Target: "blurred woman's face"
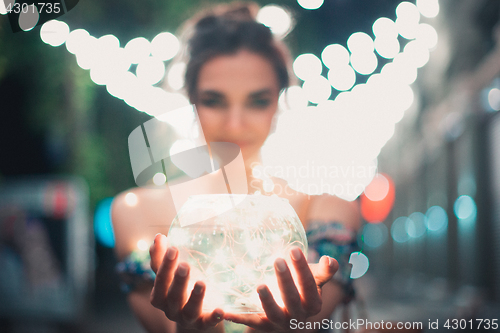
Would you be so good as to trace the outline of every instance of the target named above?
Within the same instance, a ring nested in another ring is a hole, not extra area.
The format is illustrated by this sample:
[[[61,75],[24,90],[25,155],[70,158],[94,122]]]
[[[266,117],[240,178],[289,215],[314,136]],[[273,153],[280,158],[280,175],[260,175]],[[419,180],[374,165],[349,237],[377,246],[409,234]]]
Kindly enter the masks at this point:
[[[273,118],[277,109],[279,94],[279,87],[276,73],[270,62],[261,56],[244,49],[233,55],[217,56],[203,65],[199,73],[197,91],[197,108],[202,128],[207,142],[231,142],[239,145],[244,158],[255,158],[259,152],[271,129]]]

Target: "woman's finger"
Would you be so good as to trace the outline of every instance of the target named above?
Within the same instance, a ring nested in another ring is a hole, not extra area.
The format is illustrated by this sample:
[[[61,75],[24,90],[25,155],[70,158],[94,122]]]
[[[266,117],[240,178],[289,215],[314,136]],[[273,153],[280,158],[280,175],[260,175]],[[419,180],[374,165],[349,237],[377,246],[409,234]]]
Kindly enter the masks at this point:
[[[275,261],[275,269],[277,277],[278,283],[285,306],[286,309],[291,318],[301,319],[305,319],[305,312],[302,305],[302,301],[299,293],[292,277],[291,273],[285,260],[281,258],[277,258]]]
[[[321,311],[322,301],[318,289],[317,281],[316,281],[304,255],[298,247],[294,247],[290,252],[291,259],[297,274],[297,284],[299,287],[301,292],[303,303],[307,317],[317,314]]]
[[[333,258],[327,256],[323,256],[320,260],[318,264],[310,265],[312,273],[318,287],[321,287],[330,280],[337,271],[339,267],[338,261]]]
[[[166,236],[160,233],[157,233],[154,239],[154,243],[151,246],[149,251],[150,253],[151,261],[150,265],[152,269],[156,274],[157,272],[159,267],[164,257],[167,250],[167,240]]]
[[[173,279],[178,257],[178,250],[174,247],[169,247],[166,252],[160,265],[158,269],[151,294],[150,301],[152,305],[160,309],[164,310],[167,295],[170,284]]]
[[[225,315],[222,309],[218,308],[217,308],[209,314],[206,314],[201,317],[200,318],[200,322],[198,326],[198,329],[203,330],[207,328],[215,326],[223,320]]]
[[[286,316],[281,307],[277,304],[272,295],[268,287],[264,285],[259,286],[257,290],[264,310],[266,315],[269,320],[279,326],[282,326],[286,324],[287,320]]]
[[[228,313],[224,315],[224,319],[235,323],[242,324],[256,330],[267,331],[272,331],[276,328],[272,322],[266,317],[262,317],[256,314],[238,314]]]
[[[182,309],[182,320],[188,323],[192,323],[198,319],[202,312],[202,304],[205,293],[205,284],[198,280],[195,284],[190,296],[187,302]]]
[[[179,317],[182,309],[186,301],[186,294],[189,276],[189,265],[183,262],[178,265],[176,270],[171,284],[168,290],[167,296],[168,302],[166,302],[164,311],[167,317],[172,320],[176,321],[180,319]]]

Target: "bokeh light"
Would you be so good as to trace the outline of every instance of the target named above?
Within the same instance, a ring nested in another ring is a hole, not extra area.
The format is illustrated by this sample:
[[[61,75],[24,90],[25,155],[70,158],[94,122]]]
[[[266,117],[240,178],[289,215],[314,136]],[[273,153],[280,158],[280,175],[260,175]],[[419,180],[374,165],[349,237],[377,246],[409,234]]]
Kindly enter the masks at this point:
[[[71,31],[67,39],[66,40],[66,47],[69,53],[76,54],[83,50],[86,40],[90,37],[88,32],[84,29],[78,29]]]
[[[428,24],[423,23],[418,25],[416,36],[416,40],[424,45],[430,50],[434,49],[437,45],[438,41],[438,35],[436,31],[432,26]]]
[[[184,76],[186,68],[186,64],[184,62],[180,62],[171,66],[168,72],[167,77],[167,81],[169,86],[174,90],[180,90],[184,85]]]
[[[389,193],[390,185],[388,180],[383,174],[377,173],[370,184],[366,187],[364,192],[368,199],[375,201],[379,201],[384,199],[387,195]]]
[[[146,39],[142,37],[138,37],[131,40],[125,45],[125,50],[132,64],[138,64],[142,60],[146,58],[150,55],[151,51],[151,43]]]
[[[369,223],[364,226],[362,232],[363,240],[364,244],[365,244],[371,248],[377,248],[383,245],[387,241],[388,237],[388,229],[384,223],[373,224]]]
[[[395,185],[391,178],[387,174],[378,173],[373,178],[369,184],[366,187],[360,201],[362,217],[369,223],[380,223],[386,219],[393,207],[395,199]]]
[[[439,231],[443,230],[447,227],[448,223],[448,216],[446,212],[442,207],[438,206],[433,206],[428,209],[426,213],[427,229],[430,231]]]
[[[137,242],[137,248],[141,251],[147,251],[149,248],[149,244],[146,240],[142,239]]]
[[[69,35],[70,31],[69,26],[64,22],[56,20],[52,20],[45,22],[42,26],[40,30],[40,35],[43,42],[50,45],[55,47],[61,45],[65,42]]]
[[[387,59],[391,59],[395,57],[400,51],[400,44],[397,38],[381,38],[377,37],[374,42],[375,48],[378,54],[382,57]]]
[[[341,66],[335,67],[329,70],[328,75],[328,80],[333,88],[340,91],[344,91],[348,90],[352,88],[356,81],[356,76],[355,72],[352,67],[348,65]]]
[[[493,88],[489,90],[488,95],[488,103],[492,110],[497,111],[499,111],[500,109],[500,89],[496,88]]]
[[[436,17],[439,13],[440,8],[438,0],[416,0],[416,5],[420,13],[424,16],[430,18]]]
[[[296,76],[301,80],[305,81],[309,78],[314,78],[320,76],[322,71],[322,62],[316,55],[309,53],[299,55],[294,61],[293,64],[293,70]]]
[[[404,54],[409,58],[407,58],[415,67],[420,68],[424,66],[428,62],[430,57],[429,52],[425,44],[416,40],[407,43],[404,48]]]
[[[137,78],[147,84],[152,85],[156,84],[164,77],[165,73],[165,67],[164,63],[160,60],[154,57],[147,57],[140,61],[136,68],[136,72]]]
[[[378,65],[378,61],[376,55],[372,52],[356,52],[351,54],[350,61],[352,66],[355,71],[363,75],[368,75],[374,72]]]
[[[372,30],[376,38],[389,39],[394,39],[398,37],[398,33],[397,28],[395,22],[390,19],[385,17],[380,17],[382,18],[377,19],[372,26]]]
[[[115,246],[115,241],[113,227],[111,217],[111,209],[113,198],[107,198],[100,201],[97,205],[95,210],[94,219],[94,233],[97,241],[103,246],[111,248]]]
[[[391,235],[394,241],[398,242],[399,243],[403,243],[409,240],[409,236],[407,232],[406,226],[408,218],[403,216],[402,217],[398,217],[392,224],[391,229]]]
[[[351,53],[360,52],[365,53],[365,52],[369,53],[373,52],[374,48],[373,40],[372,39],[368,34],[361,32],[358,32],[351,34],[347,41],[347,45],[349,50]]]
[[[286,89],[285,93],[286,109],[298,109],[300,110],[308,106],[308,100],[306,95],[302,87],[296,86],[291,86]]]
[[[324,1],[325,0],[297,0],[298,4],[303,8],[309,10],[314,10],[319,8],[323,5]]]
[[[166,181],[166,177],[165,174],[161,173],[156,173],[153,177],[153,183],[158,186],[164,185]]]
[[[151,43],[151,55],[156,58],[160,60],[165,61],[169,60],[176,56],[180,49],[180,43],[177,37],[171,33],[167,32],[163,32],[154,37]]]
[[[331,87],[329,81],[325,77],[321,76],[316,76],[318,77],[310,78],[305,81],[302,87],[303,91],[304,91],[307,98],[311,102],[317,104],[328,99],[331,94]]]
[[[341,66],[348,66],[350,57],[349,52],[345,47],[339,44],[330,44],[324,48],[321,54],[321,58],[325,66],[330,69]]]
[[[137,205],[138,201],[137,195],[131,192],[130,192],[125,195],[125,201],[128,206],[133,207]]]
[[[399,34],[403,37],[407,39],[414,39],[417,34],[420,17],[420,14],[416,6],[410,2],[404,1],[397,6],[396,11],[397,18],[395,22]]]
[[[413,212],[408,218],[406,222],[406,230],[409,236],[413,238],[419,238],[423,236],[426,232],[427,218],[423,213],[417,212]]]
[[[270,28],[273,34],[279,35],[283,35],[287,33],[291,28],[292,22],[291,18],[288,12],[281,7],[276,5],[266,5],[260,9],[257,15],[256,20]]]
[[[460,219],[464,220],[471,219],[475,219],[475,218],[477,214],[477,207],[475,202],[473,198],[467,195],[463,195],[458,197],[454,204],[454,212],[457,218]]]

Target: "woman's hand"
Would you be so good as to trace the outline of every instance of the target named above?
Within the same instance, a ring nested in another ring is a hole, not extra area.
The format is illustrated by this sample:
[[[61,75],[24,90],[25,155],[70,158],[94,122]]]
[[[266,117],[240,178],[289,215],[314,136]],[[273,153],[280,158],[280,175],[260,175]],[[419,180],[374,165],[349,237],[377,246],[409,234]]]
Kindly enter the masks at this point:
[[[268,287],[264,285],[259,286],[257,290],[265,313],[265,315],[226,314],[224,318],[228,320],[246,325],[254,329],[265,331],[282,332],[290,331],[290,320],[295,319],[299,322],[304,322],[309,318],[320,313],[322,306],[321,289],[324,284],[329,281],[338,269],[338,263],[335,259],[323,256],[318,264],[308,264],[304,255],[299,248],[293,248],[290,252],[290,254],[297,278],[296,282],[294,281],[289,268],[285,260],[281,258],[276,259],[275,264],[275,269],[281,294],[284,304],[283,308],[278,305],[274,299]]]
[[[202,304],[205,292],[205,284],[199,280],[195,285],[188,299],[187,286],[189,279],[189,265],[186,263],[178,263],[178,250],[174,247],[167,247],[167,240],[165,235],[156,234],[154,244],[150,247],[151,267],[156,274],[155,282],[150,297],[150,301],[153,306],[163,311],[167,318],[175,322],[182,328],[204,330],[216,326],[219,322],[223,320],[224,312],[220,309],[216,309],[211,313],[202,313]]]

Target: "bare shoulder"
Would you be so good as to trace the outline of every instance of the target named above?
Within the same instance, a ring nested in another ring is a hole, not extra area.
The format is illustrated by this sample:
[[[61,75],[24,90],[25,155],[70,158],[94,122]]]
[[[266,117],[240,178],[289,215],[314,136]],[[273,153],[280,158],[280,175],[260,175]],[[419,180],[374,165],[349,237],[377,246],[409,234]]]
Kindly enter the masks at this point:
[[[310,205],[308,212],[307,220],[323,221],[328,222],[339,222],[343,224],[347,227],[354,230],[359,230],[361,226],[361,220],[359,204],[357,201],[347,201],[336,196],[325,194],[321,195],[310,197]]]
[[[168,189],[158,189],[132,188],[119,194],[114,198],[111,210],[112,221],[115,237],[115,250],[120,260],[134,250],[137,246],[138,241],[143,240],[150,243],[154,239],[154,235],[159,232],[167,234],[171,222],[175,216],[175,211],[170,194]]]

